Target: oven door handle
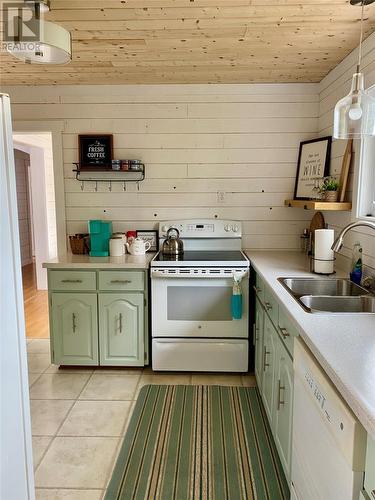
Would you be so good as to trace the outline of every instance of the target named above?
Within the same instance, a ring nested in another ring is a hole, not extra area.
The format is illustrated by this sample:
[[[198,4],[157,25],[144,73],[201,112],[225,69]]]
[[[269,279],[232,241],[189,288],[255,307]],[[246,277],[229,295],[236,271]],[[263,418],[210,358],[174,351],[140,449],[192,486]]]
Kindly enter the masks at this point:
[[[151,278],[176,279],[229,279],[233,280],[234,274],[242,273],[241,274],[241,279],[245,278],[248,274],[248,271],[243,270],[239,270],[235,273],[234,272],[228,273],[217,273],[213,272],[199,273],[187,273],[181,272],[172,273],[156,270],[151,270]]]

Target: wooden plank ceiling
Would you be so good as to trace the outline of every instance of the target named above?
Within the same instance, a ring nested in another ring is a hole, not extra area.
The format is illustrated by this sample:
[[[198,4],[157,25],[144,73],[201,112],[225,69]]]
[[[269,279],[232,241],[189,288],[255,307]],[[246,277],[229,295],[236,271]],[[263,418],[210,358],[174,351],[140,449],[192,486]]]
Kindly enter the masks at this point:
[[[51,10],[45,18],[63,26],[73,34],[73,60],[69,65],[55,66],[25,65],[8,54],[0,53],[1,84],[82,84],[209,83],[290,82],[318,82],[354,48],[358,45],[361,8],[349,5],[349,0],[110,0],[51,0]],[[375,29],[375,3],[365,8],[365,37]]]

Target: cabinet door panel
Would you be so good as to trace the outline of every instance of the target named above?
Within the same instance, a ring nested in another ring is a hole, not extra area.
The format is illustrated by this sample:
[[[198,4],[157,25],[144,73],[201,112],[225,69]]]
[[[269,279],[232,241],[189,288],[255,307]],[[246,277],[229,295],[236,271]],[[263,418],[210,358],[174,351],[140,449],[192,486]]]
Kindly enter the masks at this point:
[[[99,321],[100,365],[144,366],[144,301],[143,294],[119,294],[101,293],[99,296]]]
[[[255,373],[258,385],[260,388],[262,384],[263,368],[263,341],[264,319],[264,310],[259,300],[257,298],[256,302],[255,321],[254,344],[255,342]]]
[[[271,321],[266,314],[264,317],[263,358],[262,360],[263,368],[262,393],[265,409],[270,423],[272,423],[275,382],[275,361],[277,340],[278,338],[277,333],[274,328]]]
[[[54,360],[56,364],[69,365],[98,365],[98,341],[97,318],[97,298],[96,294],[73,293],[52,293],[52,332],[54,356]]]
[[[275,407],[274,434],[276,445],[278,449],[280,458],[287,478],[290,478],[291,468],[291,449],[292,427],[293,391],[293,366],[292,361],[280,340],[279,342],[277,356],[277,368],[275,390]]]
[[[368,434],[367,447],[366,459],[365,480],[365,489],[370,497],[375,498],[375,442]]]

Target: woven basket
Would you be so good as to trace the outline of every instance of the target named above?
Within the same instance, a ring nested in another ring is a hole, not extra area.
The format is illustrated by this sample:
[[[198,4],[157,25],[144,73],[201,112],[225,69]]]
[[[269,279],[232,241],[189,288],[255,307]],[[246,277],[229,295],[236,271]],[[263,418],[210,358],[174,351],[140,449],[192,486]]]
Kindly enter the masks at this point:
[[[75,254],[87,254],[88,252],[87,239],[87,235],[83,234],[77,234],[73,236],[69,236],[70,245],[72,253]]]

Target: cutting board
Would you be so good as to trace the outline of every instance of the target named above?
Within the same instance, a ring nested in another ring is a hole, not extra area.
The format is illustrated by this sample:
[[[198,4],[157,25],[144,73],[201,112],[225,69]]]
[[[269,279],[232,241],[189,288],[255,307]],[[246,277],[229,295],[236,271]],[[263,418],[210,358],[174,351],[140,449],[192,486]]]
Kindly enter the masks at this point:
[[[324,229],[325,227],[325,220],[323,215],[322,212],[316,212],[311,221],[310,226],[310,231],[313,235],[316,229]]]

